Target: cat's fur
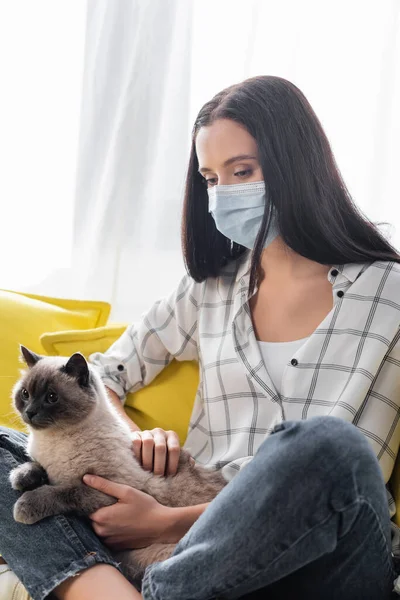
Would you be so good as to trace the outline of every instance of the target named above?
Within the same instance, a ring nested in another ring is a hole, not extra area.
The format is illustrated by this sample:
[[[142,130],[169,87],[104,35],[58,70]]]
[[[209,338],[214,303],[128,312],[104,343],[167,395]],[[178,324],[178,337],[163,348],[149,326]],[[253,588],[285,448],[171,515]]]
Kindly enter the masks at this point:
[[[82,481],[83,474],[92,473],[116,482],[126,484],[149,494],[165,505],[175,507],[199,504],[211,501],[226,483],[221,473],[193,465],[187,452],[181,449],[178,472],[175,476],[161,477],[144,470],[134,456],[132,449],[132,434],[127,424],[114,408],[98,375],[81,354],[75,354],[70,358],[38,356],[21,346],[23,358],[29,367],[13,390],[14,406],[28,426],[29,432],[27,451],[32,460],[11,471],[10,480],[13,488],[24,492],[14,506],[14,518],[21,523],[31,524],[53,515],[71,512],[87,515],[102,507],[117,502],[114,498],[85,485]],[[146,548],[115,553],[126,575],[131,579],[141,576],[146,566],[154,562],[166,559],[172,554],[175,544],[154,544]]]

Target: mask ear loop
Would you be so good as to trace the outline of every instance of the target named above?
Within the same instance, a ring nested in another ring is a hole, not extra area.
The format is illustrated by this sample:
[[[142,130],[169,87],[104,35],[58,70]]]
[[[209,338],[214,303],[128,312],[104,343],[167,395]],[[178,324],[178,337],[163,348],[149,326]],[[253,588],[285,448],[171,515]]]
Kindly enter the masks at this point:
[[[223,298],[220,291],[220,282],[221,284],[220,278],[218,278],[217,287],[217,292],[221,301],[223,301]],[[233,251],[234,241],[233,240],[230,240],[230,247],[231,255]]]

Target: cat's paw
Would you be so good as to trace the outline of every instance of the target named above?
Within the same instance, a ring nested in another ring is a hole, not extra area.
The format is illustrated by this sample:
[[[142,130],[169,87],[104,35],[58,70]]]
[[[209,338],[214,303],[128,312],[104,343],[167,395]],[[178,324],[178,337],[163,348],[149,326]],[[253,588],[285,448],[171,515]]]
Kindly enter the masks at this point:
[[[12,488],[15,490],[25,492],[23,491],[32,490],[43,485],[48,482],[46,471],[37,463],[28,462],[18,466],[18,467],[12,470],[9,477]]]
[[[14,506],[13,513],[14,518],[17,522],[28,525],[33,524],[41,520],[43,517],[40,513],[39,515],[37,499],[35,497],[35,491],[28,491],[23,493]]]

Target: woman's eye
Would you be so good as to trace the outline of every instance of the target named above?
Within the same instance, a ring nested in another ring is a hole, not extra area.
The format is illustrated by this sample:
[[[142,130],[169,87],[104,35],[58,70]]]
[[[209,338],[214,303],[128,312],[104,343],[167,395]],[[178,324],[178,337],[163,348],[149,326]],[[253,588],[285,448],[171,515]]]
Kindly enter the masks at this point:
[[[54,403],[58,401],[58,398],[57,394],[53,392],[49,392],[47,395],[47,401],[50,403]]]
[[[21,394],[24,400],[28,400],[29,398],[29,393],[24,387],[21,391]]]
[[[207,187],[211,187],[217,184],[217,179],[215,178],[205,179],[207,186]]]
[[[243,177],[250,176],[252,174],[252,170],[250,169],[246,169],[248,170],[243,170],[235,173],[234,175],[241,178]]]

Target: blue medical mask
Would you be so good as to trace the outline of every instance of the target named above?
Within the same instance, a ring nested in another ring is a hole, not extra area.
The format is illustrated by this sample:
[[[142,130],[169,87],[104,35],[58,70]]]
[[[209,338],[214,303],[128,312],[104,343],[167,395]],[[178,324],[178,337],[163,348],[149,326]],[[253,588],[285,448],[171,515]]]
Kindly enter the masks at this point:
[[[209,203],[209,211],[214,219],[217,229],[229,239],[249,249],[253,249],[262,222],[266,201],[265,183],[262,181],[230,185],[217,185],[208,189]],[[270,227],[263,247],[267,247],[279,234],[276,211],[272,210]]]

